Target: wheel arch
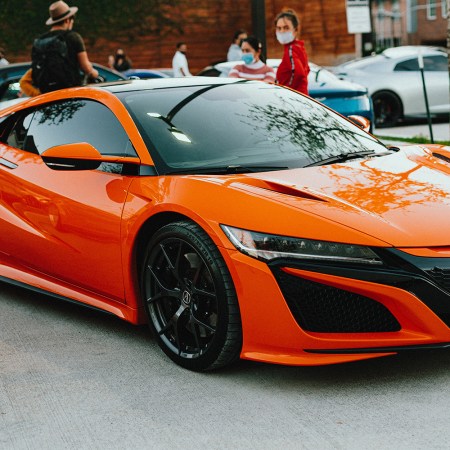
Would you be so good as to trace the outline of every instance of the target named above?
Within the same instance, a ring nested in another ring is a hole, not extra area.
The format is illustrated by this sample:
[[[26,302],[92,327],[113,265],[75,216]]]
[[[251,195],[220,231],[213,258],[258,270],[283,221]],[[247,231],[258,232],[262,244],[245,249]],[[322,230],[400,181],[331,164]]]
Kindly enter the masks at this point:
[[[136,281],[139,287],[141,273],[143,262],[143,256],[145,251],[145,247],[148,240],[157,230],[166,225],[183,220],[193,221],[191,218],[182,214],[174,212],[160,212],[148,218],[141,226],[134,241],[133,256],[134,254],[133,263],[134,265],[135,263],[137,280]],[[138,300],[139,304],[143,301],[139,296]]]

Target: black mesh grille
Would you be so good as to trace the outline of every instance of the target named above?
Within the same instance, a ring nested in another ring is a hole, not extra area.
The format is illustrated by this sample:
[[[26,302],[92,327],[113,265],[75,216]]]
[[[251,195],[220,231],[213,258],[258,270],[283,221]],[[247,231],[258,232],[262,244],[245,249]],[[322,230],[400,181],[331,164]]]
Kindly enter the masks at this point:
[[[435,267],[431,270],[426,270],[426,272],[433,280],[437,285],[446,290],[450,293],[450,269],[443,269]]]
[[[286,273],[278,268],[273,271],[281,290],[292,313],[299,325],[305,330],[315,332],[346,333],[377,332],[386,332],[399,331],[401,328],[399,323],[389,310],[382,304],[364,296],[333,287],[303,279]]]

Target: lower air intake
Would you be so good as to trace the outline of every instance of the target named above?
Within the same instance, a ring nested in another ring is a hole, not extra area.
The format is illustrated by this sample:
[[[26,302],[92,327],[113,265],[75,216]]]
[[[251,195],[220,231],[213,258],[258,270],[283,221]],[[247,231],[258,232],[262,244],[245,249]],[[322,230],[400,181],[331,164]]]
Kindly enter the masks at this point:
[[[307,280],[287,273],[276,267],[273,271],[286,301],[297,322],[304,330],[313,332],[336,333],[394,332],[401,329],[400,324],[388,309],[382,304],[367,297],[344,290]]]

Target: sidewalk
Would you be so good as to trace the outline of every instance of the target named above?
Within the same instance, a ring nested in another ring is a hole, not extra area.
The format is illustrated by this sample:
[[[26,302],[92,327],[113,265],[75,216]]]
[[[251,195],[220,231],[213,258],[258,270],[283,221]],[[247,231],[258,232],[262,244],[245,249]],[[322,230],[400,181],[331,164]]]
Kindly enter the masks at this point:
[[[381,136],[401,138],[424,137],[429,140],[430,136],[428,124],[416,124],[414,125],[410,125],[388,128],[376,128],[373,134]],[[432,128],[434,141],[450,141],[450,123],[433,123]]]

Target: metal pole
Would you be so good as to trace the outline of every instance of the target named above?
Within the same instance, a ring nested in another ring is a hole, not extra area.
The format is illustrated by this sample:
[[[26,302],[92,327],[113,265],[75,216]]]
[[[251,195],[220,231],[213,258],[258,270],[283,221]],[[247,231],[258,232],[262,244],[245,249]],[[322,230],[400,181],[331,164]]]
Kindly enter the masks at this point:
[[[261,55],[263,60],[265,61],[267,56],[266,33],[266,28],[265,5],[265,0],[251,0],[252,16],[252,27],[254,35],[261,41],[262,45],[262,51]]]
[[[430,135],[430,139],[431,143],[435,143],[434,142],[431,117],[430,112],[426,86],[424,72],[424,64],[422,52],[421,48],[419,48],[418,55],[418,59],[419,69],[421,74],[423,89],[424,96],[428,123]]]

